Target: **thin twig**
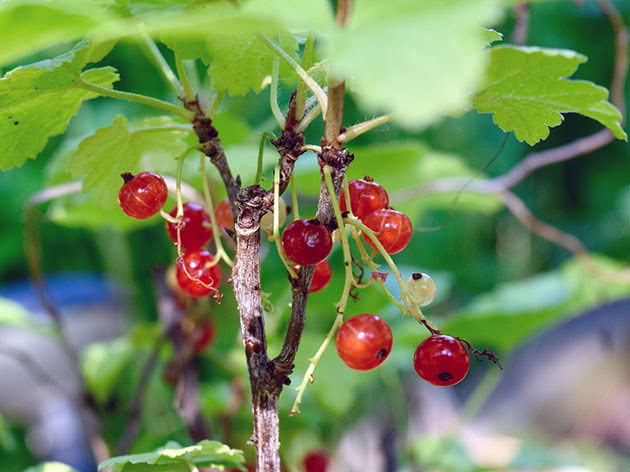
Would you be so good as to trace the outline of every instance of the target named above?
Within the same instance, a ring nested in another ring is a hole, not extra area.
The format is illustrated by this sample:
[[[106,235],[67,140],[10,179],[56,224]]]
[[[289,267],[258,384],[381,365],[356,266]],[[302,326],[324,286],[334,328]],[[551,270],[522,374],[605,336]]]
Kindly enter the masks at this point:
[[[529,17],[530,15],[528,2],[522,2],[514,6],[515,22],[511,40],[514,45],[522,45],[526,42],[529,24]]]

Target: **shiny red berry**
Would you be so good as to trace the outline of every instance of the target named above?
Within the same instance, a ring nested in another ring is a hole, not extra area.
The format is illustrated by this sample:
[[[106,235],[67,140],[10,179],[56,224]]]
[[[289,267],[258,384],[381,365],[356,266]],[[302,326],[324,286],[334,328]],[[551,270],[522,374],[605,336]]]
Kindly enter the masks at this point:
[[[118,201],[121,208],[128,216],[137,219],[146,219],[156,214],[163,206],[167,200],[168,190],[165,182],[163,178],[157,174],[150,172],[142,172],[134,176],[129,173],[121,174],[124,182],[119,191],[118,196]]]
[[[389,205],[389,198],[387,192],[384,187],[375,182],[368,176],[363,179],[356,179],[349,182],[348,185],[350,197],[350,201],[353,214],[360,219],[362,219],[372,212],[385,207]],[[339,198],[341,212],[347,211],[344,189],[342,189]]]
[[[332,269],[328,261],[325,260],[317,264],[313,278],[310,286],[309,293],[314,293],[323,290],[329,283],[332,277]]]
[[[217,206],[215,210],[215,216],[218,227],[226,228],[234,230],[234,221],[229,200],[225,199],[220,202]]]
[[[447,335],[433,335],[421,342],[415,351],[414,360],[414,366],[416,371],[421,378],[436,386],[448,386],[457,384],[465,377],[469,369],[470,363],[470,358],[468,352],[462,343],[457,339]]]
[[[393,340],[391,330],[387,322],[376,315],[364,313],[353,317],[345,321],[340,328],[336,337],[336,346],[338,354],[342,361],[351,368],[357,370],[369,370],[376,367],[385,361],[391,350]]]
[[[222,276],[219,264],[211,265],[215,258],[206,250],[198,250],[185,253],[183,257],[183,261],[178,261],[176,268],[176,279],[180,288],[187,294],[193,297],[202,297],[210,295],[215,292],[222,279]]]
[[[206,211],[199,205],[195,203],[189,202],[183,205],[183,225],[180,231],[181,243],[181,249],[184,251],[194,251],[202,248],[209,241],[212,236],[212,229],[210,217]],[[176,224],[168,222],[166,222],[167,231],[171,240],[176,243],[178,241]],[[176,205],[169,214],[175,218],[177,213]]]
[[[296,220],[289,224],[282,233],[282,245],[286,255],[292,262],[303,266],[316,264],[324,260],[329,254],[332,248],[332,240],[330,231],[316,220]]]
[[[366,216],[362,221],[367,226],[375,232],[377,238],[381,243],[387,253],[394,254],[403,250],[407,245],[411,239],[412,233],[412,227],[411,222],[405,214],[396,210],[389,208],[384,208],[375,211]],[[364,234],[363,236],[365,240],[370,246],[375,247],[371,239]]]
[[[307,454],[304,458],[303,463],[305,472],[326,472],[328,468],[329,460],[328,454],[324,451],[312,451]]]
[[[216,337],[216,329],[214,324],[211,320],[207,320],[198,328],[199,332],[196,338],[194,347],[197,352],[201,352],[207,348],[213,342]]]

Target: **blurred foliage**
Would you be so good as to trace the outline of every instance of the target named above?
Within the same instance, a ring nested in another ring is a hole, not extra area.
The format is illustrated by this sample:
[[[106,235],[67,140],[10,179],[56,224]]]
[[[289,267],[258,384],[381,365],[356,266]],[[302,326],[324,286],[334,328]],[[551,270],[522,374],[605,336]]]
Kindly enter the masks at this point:
[[[493,197],[464,191],[454,204],[456,193],[422,196],[398,205],[411,216],[417,231],[408,249],[394,257],[404,275],[421,270],[433,274],[438,282],[438,302],[425,311],[441,329],[508,356],[512,348],[540,330],[601,302],[630,295],[630,286],[601,281],[560,248],[532,235]],[[104,413],[104,436],[113,445],[120,437],[144,360],[158,331],[151,269],[170,265],[177,255],[158,217],[139,223],[80,194],[42,206],[43,267],[46,272],[82,269],[107,273],[130,292],[135,333],[113,341],[91,345],[82,355],[88,386]],[[348,315],[369,311],[379,313],[391,324],[397,346],[380,372],[358,373],[345,367],[330,347],[319,365],[301,407],[303,413],[286,420],[295,394],[287,387],[281,398],[283,458],[294,467],[307,450],[334,445],[344,432],[372,410],[385,391],[393,403],[405,403],[400,391],[401,378],[410,372],[412,351],[427,333],[409,317],[403,318],[377,289],[369,289],[349,305]],[[498,159],[480,173],[498,148],[504,136],[488,115],[469,113],[457,118],[447,117],[418,133],[390,123],[353,141],[348,148],[356,155],[348,177],[372,176],[393,194],[444,177],[494,177],[507,171],[531,149],[511,136]],[[604,268],[620,268],[630,252],[630,148],[626,142],[614,142],[603,149],[561,165],[541,169],[514,188],[535,215],[575,235],[600,256],[595,261]],[[23,253],[23,209],[29,196],[46,186],[71,181],[67,166],[80,141],[101,128],[122,125],[131,136],[136,128],[157,117],[146,108],[101,97],[84,104],[63,135],[51,138],[38,159],[0,175],[3,227],[0,237],[0,283],[27,278],[26,262]],[[212,309],[219,339],[200,359],[201,403],[217,439],[244,450],[250,460],[251,411],[246,406],[233,415],[230,435],[218,419],[230,406],[234,378],[242,379],[247,400],[246,369],[238,337],[238,323],[234,297],[229,293]],[[613,37],[608,22],[591,1],[577,9],[570,0],[532,4],[528,45],[573,49],[589,58],[574,77],[608,85],[613,67]],[[278,129],[268,111],[269,90],[224,99],[215,121],[234,171],[246,183],[253,182],[260,132]],[[186,428],[172,408],[173,392],[156,373],[150,382],[143,407],[141,432],[131,452],[142,452],[162,446],[167,439],[189,444]],[[335,317],[335,304],[343,284],[341,250],[336,247],[330,257],[334,278],[326,291],[309,296],[307,326],[291,380],[295,387]],[[112,65],[122,74],[118,88],[172,100],[169,89],[135,41],[122,39],[97,66]],[[266,318],[271,356],[279,352],[289,317],[290,288],[274,245],[263,243],[263,287],[274,307]],[[411,446],[408,460],[441,470],[477,470],[463,446],[451,438],[421,438]],[[299,159],[296,169],[301,217],[313,216],[319,187],[316,157],[310,152]],[[0,442],[2,470],[21,470],[30,463],[23,432],[0,422]],[[600,129],[598,122],[568,114],[562,126],[551,129],[550,137],[532,149],[547,149]],[[32,41],[43,46],[52,38],[77,37],[100,18],[60,11],[62,29],[33,35]],[[575,462],[551,457],[534,445],[522,448],[512,467]],[[30,319],[10,302],[0,299],[0,324],[31,325]],[[135,169],[147,165],[173,176],[172,156],[136,155]],[[348,96],[343,121],[350,125],[372,117]],[[190,156],[185,169],[185,181],[200,190],[196,157]],[[269,186],[277,155],[271,146],[265,146],[265,185]],[[70,43],[39,52],[19,63],[42,60],[67,51]],[[509,11],[501,24],[491,25],[508,41],[515,20]],[[21,52],[15,41],[1,57],[9,71]],[[323,129],[317,122],[306,132],[306,142],[318,143]],[[75,176],[95,170],[76,153]],[[368,81],[391,80],[382,69],[377,75],[372,68],[361,75]],[[294,84],[292,80],[281,83],[280,100],[285,104]],[[11,37],[10,22],[0,18],[0,38]],[[165,367],[170,353],[166,347],[158,358],[157,373]],[[630,22],[630,3],[615,2]],[[468,85],[468,76],[456,77],[458,93]],[[325,14],[315,12],[311,24],[325,24]],[[450,89],[437,78],[439,89],[426,92],[446,94]],[[356,53],[352,48],[336,53],[339,61]],[[35,33],[43,18],[27,16]],[[393,34],[403,18],[394,17],[388,34]],[[589,450],[587,463],[598,463],[601,457]],[[160,49],[172,64],[172,51],[160,44]],[[164,36],[187,49],[196,45]],[[197,79],[209,87],[205,69]],[[216,185],[214,196],[221,199],[225,192]],[[460,104],[461,95],[453,96],[453,108]],[[333,37],[332,47],[344,37]],[[441,19],[446,29],[451,18]]]

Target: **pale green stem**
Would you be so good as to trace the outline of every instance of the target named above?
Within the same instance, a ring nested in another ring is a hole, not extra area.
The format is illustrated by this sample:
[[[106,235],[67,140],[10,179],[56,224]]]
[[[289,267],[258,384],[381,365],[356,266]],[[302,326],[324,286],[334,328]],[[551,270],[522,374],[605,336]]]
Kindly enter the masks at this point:
[[[345,143],[381,125],[392,121],[393,118],[392,115],[385,115],[365,122],[359,123],[348,128],[342,133],[337,137],[337,141],[341,143]]]
[[[182,107],[147,96],[128,92],[124,92],[106,88],[88,82],[81,78],[77,86],[83,89],[90,91],[99,95],[133,102],[157,108],[167,112],[172,113],[192,122],[196,114]]]
[[[287,258],[281,243],[281,238],[279,234],[279,201],[280,169],[277,165],[274,172],[274,181],[273,185],[274,191],[274,204],[273,227],[273,233],[272,238],[276,245],[279,256],[286,268],[289,274],[293,278],[297,278],[297,274],[291,262]]]
[[[195,99],[195,94],[193,90],[189,79],[187,73],[183,60],[179,54],[175,51],[175,61],[177,73],[180,81],[182,85],[184,96],[185,102],[193,102]]]
[[[293,415],[299,411],[299,407],[307,385],[312,381],[315,368],[338,329],[342,324],[350,292],[354,283],[354,277],[352,271],[352,258],[345,228],[344,222],[335,193],[329,166],[324,166],[323,170],[324,174],[324,178],[341,236],[342,249],[344,254],[345,280],[342,295],[337,305],[337,314],[334,322],[329,332],[316,353],[311,359],[301,383],[297,388],[298,393],[290,414]]]
[[[153,62],[164,77],[171,86],[178,97],[184,95],[184,89],[162,54],[156,44],[148,34],[143,34],[141,40],[140,44],[145,51],[149,59]]]
[[[275,54],[273,61],[272,77],[270,87],[270,107],[273,115],[280,128],[284,129],[285,122],[285,118],[279,106],[278,101],[278,92],[279,74],[279,70],[280,58]]]
[[[298,202],[296,186],[293,174],[292,174],[290,178],[291,193],[293,209],[294,218],[294,221],[300,219],[299,209]]]
[[[263,162],[264,150],[266,139],[276,139],[276,136],[271,132],[263,132],[260,139],[259,146],[258,158],[257,169],[255,180],[255,184],[259,184],[261,181],[265,180],[263,173]]]
[[[327,97],[323,90],[307,73],[296,61],[292,58],[277,44],[265,35],[264,34],[260,36],[263,42],[271,48],[296,71],[298,75],[311,90],[317,99],[325,116],[327,108]]]
[[[306,85],[302,80],[299,85],[296,100],[296,119],[301,120],[303,117],[305,110],[305,106],[307,90]],[[303,69],[307,70],[311,67],[314,47],[314,34],[309,33],[306,40],[302,62]]]
[[[220,229],[216,221],[215,213],[209,186],[208,177],[206,171],[205,160],[206,162],[206,156],[202,153],[200,160],[200,169],[202,176],[203,192],[206,205],[206,209],[210,217],[211,221],[214,242],[216,249],[216,256],[215,260],[211,265],[218,263],[222,259],[231,267],[233,267],[233,263],[225,251],[220,238]]]
[[[217,92],[207,114],[205,115],[210,118],[211,118],[215,115],[224,96],[225,92],[221,91],[222,92]]]
[[[310,150],[316,153],[322,152],[320,151],[322,150],[321,146],[316,145],[312,145],[306,144],[301,147],[301,150],[304,151]]]
[[[297,132],[303,132],[308,126],[321,112],[321,108],[319,102],[313,109],[308,112],[300,122],[296,129]]]

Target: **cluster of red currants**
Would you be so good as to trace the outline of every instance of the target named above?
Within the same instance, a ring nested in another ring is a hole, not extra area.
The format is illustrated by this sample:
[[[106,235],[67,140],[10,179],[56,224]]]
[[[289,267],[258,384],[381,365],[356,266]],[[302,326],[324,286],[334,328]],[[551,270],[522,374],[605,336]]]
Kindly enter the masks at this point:
[[[202,297],[207,296],[215,292],[222,279],[221,271],[213,255],[203,248],[209,241],[213,234],[211,222],[209,215],[201,206],[195,203],[190,202],[183,204],[183,215],[178,223],[166,222],[167,233],[171,240],[176,243],[183,253],[183,257],[177,260],[176,269],[176,278],[179,288],[187,295],[193,297]],[[142,172],[134,176],[128,173],[121,175],[125,181],[119,191],[118,198],[121,209],[132,218],[141,219],[149,218],[159,212],[166,202],[168,191],[165,181],[161,176],[151,172]],[[177,215],[177,205],[169,213],[174,220]]]

